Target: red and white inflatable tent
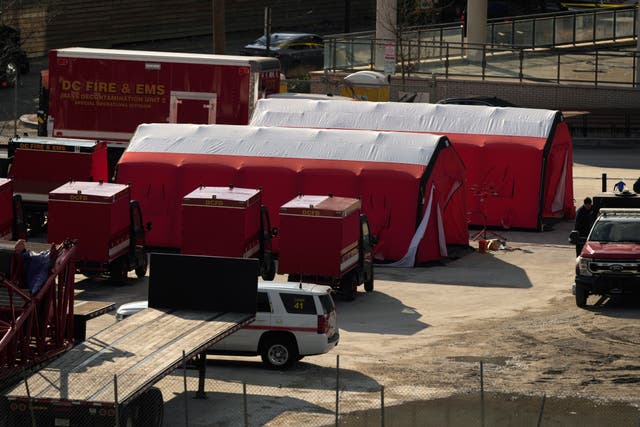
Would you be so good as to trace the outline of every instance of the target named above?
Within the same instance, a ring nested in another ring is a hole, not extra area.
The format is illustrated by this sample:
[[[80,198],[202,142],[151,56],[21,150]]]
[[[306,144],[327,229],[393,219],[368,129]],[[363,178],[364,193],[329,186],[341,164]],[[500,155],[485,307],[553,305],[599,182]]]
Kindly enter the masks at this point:
[[[372,233],[379,239],[374,251],[376,259],[383,261],[398,261],[403,267],[447,257],[447,245],[468,245],[468,232],[465,218],[464,165],[446,137],[438,135],[388,132],[304,129],[223,125],[145,124],[139,126],[118,164],[117,182],[132,184],[132,198],[140,201],[144,222],[152,221],[152,229],[147,235],[147,245],[157,247],[180,248],[181,199],[199,185],[262,188],[262,203],[268,207],[272,225],[277,227],[279,207],[299,194],[328,194],[361,198],[363,211],[368,217]],[[224,239],[225,231],[220,229],[220,236]],[[208,228],[216,224],[201,224]],[[277,237],[274,246],[277,251]]]
[[[258,103],[250,124],[256,126],[274,126],[341,129],[364,129],[392,131],[426,132],[446,135],[463,160],[466,170],[466,203],[471,224],[541,230],[544,224],[554,222],[561,218],[573,218],[575,214],[573,196],[572,161],[572,140],[567,125],[559,111],[537,109],[415,103],[331,101],[262,99]]]

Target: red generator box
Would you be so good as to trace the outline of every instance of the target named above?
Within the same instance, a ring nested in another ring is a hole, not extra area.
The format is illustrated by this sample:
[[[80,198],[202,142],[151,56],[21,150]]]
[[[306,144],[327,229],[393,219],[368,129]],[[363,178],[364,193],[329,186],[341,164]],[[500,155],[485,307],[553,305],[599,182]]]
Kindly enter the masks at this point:
[[[5,240],[11,240],[13,236],[14,213],[13,210],[13,187],[12,180],[5,178],[0,178],[0,239]]]
[[[127,253],[130,245],[130,186],[121,184],[96,182],[69,182],[49,192],[48,211],[48,242],[59,242],[69,238],[78,240],[76,259],[78,269],[98,270],[108,267],[109,263]]]
[[[361,202],[357,199],[340,197],[304,195],[295,198],[282,206],[279,213],[279,227],[278,234],[280,242],[278,273],[285,274],[319,275],[323,276],[340,277],[358,265],[359,255],[360,221]]]
[[[258,257],[259,245],[259,235],[261,228],[260,208],[261,204],[261,190],[232,187],[210,187],[202,186],[183,197],[182,206],[182,235],[181,250],[183,254],[235,257]]]

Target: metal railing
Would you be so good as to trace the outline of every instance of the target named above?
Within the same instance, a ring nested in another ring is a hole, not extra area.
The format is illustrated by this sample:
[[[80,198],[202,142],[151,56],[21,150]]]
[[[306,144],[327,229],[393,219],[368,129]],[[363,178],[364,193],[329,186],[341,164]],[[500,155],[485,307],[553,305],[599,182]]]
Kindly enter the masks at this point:
[[[450,76],[461,75],[483,78],[495,77],[539,80],[549,82],[576,82],[593,84],[636,85],[635,71],[622,76],[600,78],[599,74],[606,70],[635,69],[637,62],[635,52],[602,52],[593,49],[589,52],[578,52],[574,49],[565,49],[582,46],[595,47],[602,42],[618,42],[624,39],[633,40],[636,36],[636,7],[601,10],[578,11],[518,17],[508,20],[493,20],[488,22],[487,43],[480,45],[471,45],[464,42],[464,26],[460,23],[409,29],[403,32],[398,41],[375,39],[374,32],[366,32],[325,36],[325,69],[332,71],[342,70],[347,71],[366,69],[382,71],[376,57],[384,53],[384,47],[389,44],[395,45],[397,58],[396,71],[405,74],[438,74]],[[468,65],[475,63],[476,67],[457,68],[462,63]],[[545,71],[540,70],[540,62],[544,57]],[[583,70],[586,64],[590,64],[590,70]],[[569,71],[568,67],[574,67],[575,71]]]

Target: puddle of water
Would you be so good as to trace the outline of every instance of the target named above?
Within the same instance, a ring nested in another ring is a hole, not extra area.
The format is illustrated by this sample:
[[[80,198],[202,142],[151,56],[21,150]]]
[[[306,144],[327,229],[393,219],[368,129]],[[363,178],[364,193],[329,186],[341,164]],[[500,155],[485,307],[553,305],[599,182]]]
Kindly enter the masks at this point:
[[[580,398],[547,398],[543,400],[543,396],[524,396],[515,394],[485,393],[482,400],[480,393],[476,393],[426,401],[413,402],[384,408],[384,427],[461,427],[476,426],[499,427],[523,426],[600,427],[637,427],[640,423],[640,411],[638,407],[622,402],[614,402],[602,403]],[[350,413],[341,417],[339,425],[343,427],[365,427],[382,425],[381,409]]]

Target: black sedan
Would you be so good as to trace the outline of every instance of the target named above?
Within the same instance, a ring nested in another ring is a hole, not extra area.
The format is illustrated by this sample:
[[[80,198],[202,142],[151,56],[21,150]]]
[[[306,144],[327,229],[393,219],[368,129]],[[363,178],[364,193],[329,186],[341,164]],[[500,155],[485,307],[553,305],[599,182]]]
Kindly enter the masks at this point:
[[[289,77],[302,75],[309,71],[322,69],[324,64],[324,46],[322,37],[316,34],[286,32],[288,33],[272,33],[269,39],[268,47],[266,36],[262,36],[250,44],[245,46],[242,52],[244,55],[255,56],[269,56],[278,58],[280,60],[283,72]]]
[[[0,88],[11,86],[15,80],[18,73],[23,74],[29,72],[29,62],[26,53],[20,47],[20,36],[18,31],[8,26],[0,25]]]

